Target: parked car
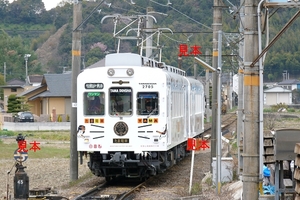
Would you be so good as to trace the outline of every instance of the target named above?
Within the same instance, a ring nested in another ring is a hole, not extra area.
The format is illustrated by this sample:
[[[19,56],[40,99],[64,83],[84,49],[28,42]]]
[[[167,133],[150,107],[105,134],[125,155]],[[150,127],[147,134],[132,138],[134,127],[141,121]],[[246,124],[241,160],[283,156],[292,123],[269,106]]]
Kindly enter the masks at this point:
[[[34,122],[34,117],[32,113],[30,112],[18,112],[14,117],[14,122]]]

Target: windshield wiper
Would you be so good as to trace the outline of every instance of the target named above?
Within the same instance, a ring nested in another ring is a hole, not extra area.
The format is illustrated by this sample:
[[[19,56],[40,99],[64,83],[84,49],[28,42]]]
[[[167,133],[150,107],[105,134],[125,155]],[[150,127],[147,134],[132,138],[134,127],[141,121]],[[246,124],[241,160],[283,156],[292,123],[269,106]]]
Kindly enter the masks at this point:
[[[148,118],[155,112],[157,111],[157,108],[156,108],[152,110],[147,117]]]

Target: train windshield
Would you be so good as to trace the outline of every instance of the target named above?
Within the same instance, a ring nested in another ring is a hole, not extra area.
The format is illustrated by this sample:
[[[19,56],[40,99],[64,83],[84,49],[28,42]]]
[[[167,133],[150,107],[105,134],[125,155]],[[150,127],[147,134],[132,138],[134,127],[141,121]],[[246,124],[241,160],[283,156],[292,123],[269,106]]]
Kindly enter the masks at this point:
[[[137,114],[140,115],[158,115],[159,112],[158,107],[158,93],[156,92],[140,92],[138,93],[137,94]]]
[[[105,113],[105,94],[102,92],[85,92],[84,95],[84,114],[87,115],[104,115]]]
[[[127,115],[132,115],[132,89],[129,87],[113,87],[109,89],[109,113],[109,114],[114,116]]]

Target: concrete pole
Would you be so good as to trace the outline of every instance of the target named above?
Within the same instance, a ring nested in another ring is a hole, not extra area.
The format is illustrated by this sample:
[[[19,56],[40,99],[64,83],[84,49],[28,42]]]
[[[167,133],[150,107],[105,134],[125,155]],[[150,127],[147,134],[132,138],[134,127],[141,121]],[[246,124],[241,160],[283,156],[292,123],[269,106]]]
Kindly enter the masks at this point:
[[[73,31],[72,36],[72,92],[71,101],[72,105],[71,112],[71,122],[70,143],[70,180],[77,180],[78,178],[78,163],[77,140],[77,77],[80,71],[81,57],[81,28],[75,29],[81,24],[82,20],[82,2],[78,0],[78,3],[74,3],[73,6],[73,27],[75,31]]]
[[[4,83],[6,83],[6,62],[4,62]]]
[[[152,37],[148,37],[152,34],[153,24],[153,18],[148,16],[147,16],[146,26],[146,36],[148,39],[146,41],[146,57],[148,57],[148,59],[151,55],[152,57],[152,51],[153,39]],[[147,15],[148,15],[149,15],[148,13],[154,10],[153,9],[152,7],[147,7]]]
[[[210,87],[209,75],[209,71],[210,70],[206,69],[206,80],[205,89],[206,105],[206,122],[210,122],[210,118],[211,114],[210,109],[210,100],[209,87],[210,89],[209,85]],[[208,63],[208,56],[206,56],[206,63]],[[206,55],[210,54],[209,53],[208,49],[207,51],[206,49]]]
[[[25,68],[26,72],[25,77],[26,86],[28,86],[28,69],[27,65],[28,61],[28,57],[26,55],[24,56],[25,60]]]
[[[258,25],[257,14],[258,0],[245,0],[245,14],[244,45],[245,49],[244,54],[244,63],[245,67],[244,74],[244,94],[246,101],[245,100],[244,110],[245,118],[244,122],[245,128],[244,142],[243,165],[244,170],[243,173],[243,200],[249,200],[258,199],[259,195],[259,134],[259,83],[260,85],[259,76],[259,68],[257,63],[252,67],[250,66],[254,59],[258,57],[259,53],[258,42]]]
[[[237,122],[237,136],[238,156],[238,174],[241,176],[243,172],[243,158],[242,156],[243,152],[243,148],[244,128],[244,122],[243,118],[244,116],[243,112],[244,108],[244,84],[243,86],[244,80],[244,62],[243,64],[244,58],[244,42],[242,39],[239,43],[239,55],[240,59],[239,60],[238,81],[238,101]],[[244,20],[244,6],[242,1],[241,0],[240,19],[240,28],[239,32],[243,33],[244,31],[244,26],[243,28]]]
[[[213,29],[213,46],[212,63],[212,67],[216,69],[218,68],[218,31],[223,29],[222,28],[222,0],[214,0],[213,21],[212,27]],[[217,98],[217,87],[218,83],[217,79],[217,73],[212,73],[212,121],[211,142],[211,163],[213,163],[213,158],[216,157],[216,143],[217,129],[216,131],[217,125],[217,103],[218,105]],[[211,171],[213,170],[211,166]]]
[[[26,72],[25,78],[26,86],[28,86],[28,68],[27,63],[28,65],[28,58],[32,55],[30,54],[26,54],[24,55]]]
[[[220,29],[218,32],[218,53],[219,51],[218,58],[218,68],[221,70],[217,70],[217,74],[218,78],[217,83],[217,160],[216,158],[217,168],[216,179],[217,185],[216,190],[217,188],[217,194],[220,194],[221,192],[221,156],[222,148],[222,144],[221,121],[221,86],[222,84],[221,79],[222,69],[221,71],[222,65],[222,32]]]
[[[232,72],[229,72],[229,80],[227,84],[227,111],[232,109]]]

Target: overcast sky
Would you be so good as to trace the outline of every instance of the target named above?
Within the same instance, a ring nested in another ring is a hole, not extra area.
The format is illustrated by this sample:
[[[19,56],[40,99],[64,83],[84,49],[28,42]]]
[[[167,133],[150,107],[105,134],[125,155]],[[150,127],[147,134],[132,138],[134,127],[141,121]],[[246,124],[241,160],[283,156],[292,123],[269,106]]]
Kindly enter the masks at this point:
[[[49,10],[56,7],[58,4],[58,3],[62,1],[63,0],[42,0],[44,3],[46,10]],[[10,3],[14,1],[15,0],[9,0]]]
[[[44,3],[46,10],[49,10],[56,7],[57,6],[60,1],[61,3],[61,0],[42,0]]]

